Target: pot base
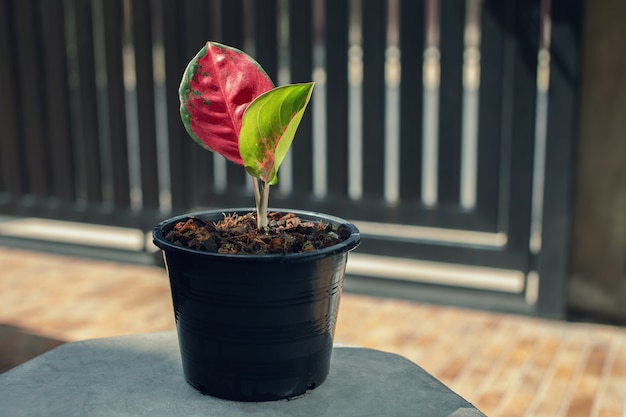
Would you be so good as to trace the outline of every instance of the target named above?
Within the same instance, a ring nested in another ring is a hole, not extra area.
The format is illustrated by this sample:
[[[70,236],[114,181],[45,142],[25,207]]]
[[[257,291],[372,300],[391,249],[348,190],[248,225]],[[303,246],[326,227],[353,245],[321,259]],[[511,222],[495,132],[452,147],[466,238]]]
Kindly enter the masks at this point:
[[[249,402],[256,401],[268,401],[297,398],[318,387],[326,380],[329,372],[330,356],[332,352],[332,344],[327,349],[314,355],[283,361],[271,361],[261,360],[257,363],[252,362],[240,363],[214,361],[206,362],[200,367],[195,366],[190,360],[185,361],[184,372],[186,381],[193,387],[203,394],[230,400]]]

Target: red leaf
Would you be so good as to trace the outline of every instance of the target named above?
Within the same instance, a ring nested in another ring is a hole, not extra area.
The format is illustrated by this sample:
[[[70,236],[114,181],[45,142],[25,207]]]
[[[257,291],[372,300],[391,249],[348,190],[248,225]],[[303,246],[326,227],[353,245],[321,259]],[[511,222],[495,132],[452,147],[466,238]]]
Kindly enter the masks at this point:
[[[220,154],[239,165],[243,165],[238,146],[238,138],[244,113],[249,104],[258,96],[274,87],[270,78],[255,60],[240,50],[214,42],[208,42],[187,66],[179,90],[181,118],[190,136],[203,147]]]

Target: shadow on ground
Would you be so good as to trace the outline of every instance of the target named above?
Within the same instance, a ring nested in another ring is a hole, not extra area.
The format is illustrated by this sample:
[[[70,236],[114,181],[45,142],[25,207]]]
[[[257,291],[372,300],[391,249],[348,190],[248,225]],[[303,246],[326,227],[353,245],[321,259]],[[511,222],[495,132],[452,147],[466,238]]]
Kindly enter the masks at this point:
[[[4,324],[0,324],[0,373],[4,372],[24,362],[33,358],[58,346],[66,342],[33,334],[21,328]]]

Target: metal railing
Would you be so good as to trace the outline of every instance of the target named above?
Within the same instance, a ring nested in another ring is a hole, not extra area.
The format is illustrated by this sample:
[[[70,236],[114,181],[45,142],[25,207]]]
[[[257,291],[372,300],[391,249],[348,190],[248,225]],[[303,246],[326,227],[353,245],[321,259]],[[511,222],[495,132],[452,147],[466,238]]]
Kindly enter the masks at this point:
[[[179,119],[177,90],[184,67],[208,38],[239,47],[257,58],[277,84],[316,80],[314,96],[271,196],[270,205],[328,212],[357,221],[368,236],[361,250],[378,255],[514,270],[523,274],[515,291],[527,296],[538,268],[546,217],[567,215],[570,206],[547,202],[570,182],[578,67],[581,2],[458,0],[306,0],[210,0],[0,0],[0,213],[128,227],[148,231],[160,218],[198,208],[251,206],[254,199],[243,169],[199,148],[187,135]],[[559,253],[566,251],[567,227],[556,238]]]

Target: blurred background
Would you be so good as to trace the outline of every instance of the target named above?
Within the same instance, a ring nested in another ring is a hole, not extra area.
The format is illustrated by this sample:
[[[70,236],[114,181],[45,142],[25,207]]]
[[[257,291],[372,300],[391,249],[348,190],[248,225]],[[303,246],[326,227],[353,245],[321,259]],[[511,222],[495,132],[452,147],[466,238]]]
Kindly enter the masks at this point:
[[[178,87],[185,65],[209,39],[237,47],[256,58],[276,84],[316,81],[313,97],[270,199],[270,206],[326,212],[353,221],[363,233],[363,244],[349,259],[338,340],[402,353],[457,389],[480,385],[470,378],[482,354],[485,365],[501,359],[503,369],[516,369],[518,381],[526,381],[522,369],[534,369],[535,375],[560,375],[554,361],[564,349],[575,349],[561,367],[580,377],[590,362],[600,367],[596,386],[584,405],[572,406],[577,388],[562,388],[558,411],[538,405],[517,408],[520,415],[624,415],[626,292],[626,71],[625,3],[615,0],[332,0],[0,0],[0,297],[0,357],[7,368],[68,340],[172,329],[167,282],[149,232],[162,219],[194,210],[253,206],[253,193],[243,169],[199,148],[186,134],[178,114]],[[502,376],[485,377],[481,394],[466,391],[490,415],[512,415],[513,394],[487,395]],[[504,359],[526,357],[534,348],[551,351],[533,368]],[[429,363],[431,352],[457,350],[465,360]],[[601,389],[617,398],[608,412],[597,399]],[[587,345],[592,334],[599,345]]]

